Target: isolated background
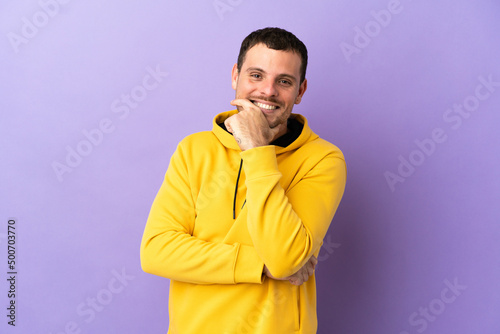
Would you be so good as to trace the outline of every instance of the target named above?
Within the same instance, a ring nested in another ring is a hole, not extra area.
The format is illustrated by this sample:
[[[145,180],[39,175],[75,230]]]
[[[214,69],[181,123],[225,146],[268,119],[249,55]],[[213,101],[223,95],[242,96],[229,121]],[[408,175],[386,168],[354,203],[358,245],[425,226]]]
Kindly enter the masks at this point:
[[[377,30],[374,15],[395,1],[281,1],[215,0],[174,2],[71,1],[28,1],[0,3],[0,131],[2,137],[0,167],[0,333],[165,333],[168,326],[168,280],[141,272],[138,250],[147,215],[177,143],[189,133],[210,129],[214,114],[231,109],[230,71],[244,36],[258,28],[277,25],[293,32],[309,47],[308,92],[294,111],[305,115],[316,133],[340,147],[348,162],[348,180],[345,196],[329,230],[317,272],[319,321],[319,333],[361,334],[466,333],[496,334],[500,332],[499,151],[500,87],[479,91],[489,97],[473,100],[481,77],[500,82],[500,5],[498,1],[432,0],[401,0],[397,14]],[[17,327],[7,326],[7,220],[13,216],[17,221]],[[69,151],[79,147],[88,154],[73,162],[74,168],[58,177],[53,165],[64,164]],[[384,173],[398,174],[398,165],[411,157],[419,163],[391,188]],[[437,127],[447,139],[419,155],[416,142],[430,138]],[[357,28],[373,35],[357,52],[347,56],[340,45],[355,45]],[[98,128],[103,119],[110,131],[92,146],[86,146],[84,132]],[[464,287],[452,302],[443,304],[441,294],[448,280]],[[150,69],[166,73],[152,90],[140,89]],[[474,106],[467,119],[448,112],[455,104]],[[121,97],[133,92],[138,99],[127,114]],[[24,35],[29,36],[21,45],[12,42],[14,34]],[[31,31],[24,26],[35,21],[41,26]],[[431,306],[431,317],[425,317],[419,312]]]

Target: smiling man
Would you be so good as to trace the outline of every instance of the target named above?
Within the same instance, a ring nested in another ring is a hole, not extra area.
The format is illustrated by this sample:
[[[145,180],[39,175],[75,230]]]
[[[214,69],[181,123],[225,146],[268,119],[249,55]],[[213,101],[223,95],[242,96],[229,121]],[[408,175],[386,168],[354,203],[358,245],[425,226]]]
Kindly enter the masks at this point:
[[[310,128],[305,117],[292,113],[293,106],[300,103],[306,89],[307,50],[304,44],[291,33],[280,28],[265,28],[251,33],[242,43],[237,63],[232,68],[232,86],[237,96],[231,103],[236,109],[215,116],[212,130],[193,134],[183,139],[172,157],[162,185],[152,206],[141,244],[141,263],[144,271],[170,279],[169,308],[169,334],[234,333],[276,334],[313,333],[317,332],[315,268],[321,245],[343,194],[346,180],[346,169],[343,155],[336,146],[318,137]]]

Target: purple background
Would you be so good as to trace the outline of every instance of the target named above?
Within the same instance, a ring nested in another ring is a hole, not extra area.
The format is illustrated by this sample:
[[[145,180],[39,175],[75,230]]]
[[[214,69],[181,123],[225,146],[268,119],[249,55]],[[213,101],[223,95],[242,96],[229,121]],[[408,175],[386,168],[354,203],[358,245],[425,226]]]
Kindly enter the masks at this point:
[[[165,333],[168,326],[168,280],[143,273],[140,267],[139,246],[147,215],[177,143],[189,133],[210,129],[214,114],[231,109],[230,71],[244,36],[258,28],[277,25],[293,32],[309,47],[308,90],[295,112],[304,114],[317,134],[341,147],[348,164],[348,181],[345,195],[328,233],[317,270],[319,333],[363,334],[466,333],[496,334],[500,332],[499,151],[500,87],[479,88],[483,100],[473,98],[481,78],[500,82],[500,6],[497,1],[431,0],[371,1],[270,1],[218,0],[150,3],[114,1],[30,1],[0,3],[1,142],[0,245],[0,333]],[[11,216],[17,219],[17,327],[7,326],[7,221]],[[79,147],[89,153],[58,179],[53,163],[64,164],[69,150]],[[383,173],[397,173],[401,158],[419,164],[411,170],[400,168],[406,176],[391,189]],[[83,131],[95,130],[101,122],[108,122],[108,131],[89,148]],[[468,118],[445,119],[453,105],[468,103],[473,110]],[[151,86],[147,68],[168,73],[148,91],[141,88],[144,79]],[[122,95],[134,93],[138,101],[126,115]],[[357,54],[345,55],[341,46],[358,44]],[[428,144],[435,128],[444,142]],[[420,153],[416,141],[426,141],[428,154]],[[461,285],[459,291],[446,290],[445,281]],[[367,28],[370,41],[358,35]]]

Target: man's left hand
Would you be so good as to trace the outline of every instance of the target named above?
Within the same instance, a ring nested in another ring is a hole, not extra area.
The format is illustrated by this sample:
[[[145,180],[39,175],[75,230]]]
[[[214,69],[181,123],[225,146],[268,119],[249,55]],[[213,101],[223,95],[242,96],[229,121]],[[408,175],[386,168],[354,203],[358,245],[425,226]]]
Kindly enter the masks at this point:
[[[308,281],[309,277],[311,277],[314,273],[315,268],[318,262],[317,258],[313,255],[306,263],[302,268],[292,275],[284,278],[277,278],[272,275],[267,267],[264,265],[263,273],[268,277],[277,280],[287,280],[294,285],[299,286]]]

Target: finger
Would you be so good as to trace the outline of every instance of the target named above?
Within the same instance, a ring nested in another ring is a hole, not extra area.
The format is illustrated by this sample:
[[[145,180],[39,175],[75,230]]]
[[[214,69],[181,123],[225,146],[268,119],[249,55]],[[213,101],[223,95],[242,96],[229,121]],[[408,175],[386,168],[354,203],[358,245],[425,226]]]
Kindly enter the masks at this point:
[[[239,112],[246,111],[260,112],[260,108],[253,104],[250,100],[246,99],[234,99],[236,100],[232,100],[231,103],[232,105],[237,106],[237,108]]]
[[[257,108],[250,100],[246,99],[235,99],[231,101],[230,104],[234,106],[239,106],[243,108],[249,109],[253,107]]]
[[[313,256],[312,258],[311,256],[310,263],[311,264],[313,269],[315,269],[315,268],[318,263],[318,259],[317,261],[316,257]]]
[[[293,285],[297,285],[298,286],[302,284],[303,282],[303,280],[301,274],[303,274],[299,271],[294,274],[290,276],[289,275],[289,280]]]
[[[303,282],[299,277],[295,277],[297,278],[294,278],[292,284],[298,286],[300,286]]]
[[[314,269],[312,265],[308,265],[307,268],[308,277],[312,276],[314,272]]]
[[[233,133],[233,131],[229,121],[229,118],[227,118],[224,122],[224,124],[227,130],[231,133]]]

